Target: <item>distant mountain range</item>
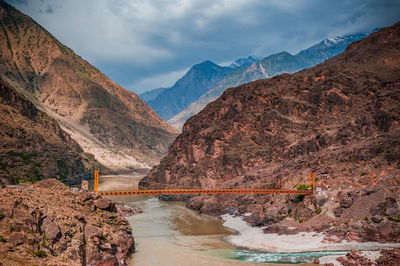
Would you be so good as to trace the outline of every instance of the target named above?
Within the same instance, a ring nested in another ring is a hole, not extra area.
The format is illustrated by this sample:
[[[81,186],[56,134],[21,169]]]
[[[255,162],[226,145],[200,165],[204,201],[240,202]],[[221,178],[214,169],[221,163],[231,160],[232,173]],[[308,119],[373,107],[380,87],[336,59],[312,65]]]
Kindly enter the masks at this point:
[[[170,88],[155,89],[144,93],[140,95],[154,110],[170,124],[180,131],[186,120],[200,111],[210,102],[219,97],[227,88],[237,86],[242,84],[260,79],[268,78],[283,73],[293,73],[305,68],[309,68],[343,52],[348,45],[367,36],[368,32],[355,34],[326,39],[317,44],[294,55],[287,52],[282,52],[265,57],[261,59],[251,56],[244,58],[240,58],[227,67],[221,67],[210,61],[206,61],[193,67],[179,80]],[[209,76],[213,78],[210,80],[206,80]],[[201,69],[201,71],[195,71],[195,69]]]
[[[229,67],[222,67],[210,61],[206,61],[195,65],[180,79],[171,87],[167,89],[158,89],[154,92],[147,93],[143,99],[147,97],[151,99],[146,101],[160,116],[166,120],[171,118],[186,108],[190,104],[195,101],[201,96],[209,90],[215,87],[215,85],[231,72],[234,70]],[[151,93],[158,94],[155,98],[152,98]]]

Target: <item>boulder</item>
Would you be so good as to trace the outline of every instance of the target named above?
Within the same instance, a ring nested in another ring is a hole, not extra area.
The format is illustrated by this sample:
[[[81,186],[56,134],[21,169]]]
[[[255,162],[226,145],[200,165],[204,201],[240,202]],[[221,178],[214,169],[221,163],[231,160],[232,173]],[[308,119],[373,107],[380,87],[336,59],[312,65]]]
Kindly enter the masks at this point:
[[[98,209],[107,211],[111,212],[115,212],[117,211],[116,206],[114,201],[107,199],[101,198],[96,200],[95,199],[94,204],[95,208],[99,208]]]
[[[340,207],[343,208],[347,208],[351,207],[353,203],[353,199],[350,197],[347,196],[343,198],[340,201]]]
[[[59,227],[56,221],[52,221],[52,222],[47,223],[43,226],[43,230],[47,239],[54,240],[59,240],[61,237],[61,232]]]

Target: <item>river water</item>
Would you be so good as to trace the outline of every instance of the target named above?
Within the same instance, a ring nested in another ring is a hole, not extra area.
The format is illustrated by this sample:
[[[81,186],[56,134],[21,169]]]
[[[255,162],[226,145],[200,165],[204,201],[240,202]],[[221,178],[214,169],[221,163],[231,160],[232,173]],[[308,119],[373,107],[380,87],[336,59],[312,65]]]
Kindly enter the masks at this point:
[[[335,253],[319,254],[313,253],[281,254],[251,251],[236,248],[223,240],[224,237],[235,233],[224,226],[222,220],[200,214],[187,208],[182,203],[160,201],[157,197],[147,196],[114,196],[113,200],[134,204],[142,209],[143,213],[134,215],[127,218],[132,228],[136,243],[136,251],[132,258],[132,265],[142,266],[163,265],[185,266],[190,265],[245,265],[261,265],[254,262],[274,262],[274,265],[284,265],[279,263],[300,263],[324,255],[330,255]],[[136,189],[138,181],[142,176],[104,176],[100,178],[99,190]]]

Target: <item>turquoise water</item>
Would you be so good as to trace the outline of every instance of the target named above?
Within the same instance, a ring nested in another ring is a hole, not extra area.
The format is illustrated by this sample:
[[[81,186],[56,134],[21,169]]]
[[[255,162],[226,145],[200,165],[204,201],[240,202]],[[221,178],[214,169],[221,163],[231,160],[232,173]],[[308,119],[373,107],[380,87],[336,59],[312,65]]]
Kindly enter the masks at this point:
[[[330,255],[344,255],[348,252],[344,251],[327,251],[313,252],[291,253],[270,253],[264,252],[248,251],[241,250],[233,252],[232,257],[226,257],[232,259],[243,261],[265,263],[281,263],[292,264],[309,263],[318,258]]]

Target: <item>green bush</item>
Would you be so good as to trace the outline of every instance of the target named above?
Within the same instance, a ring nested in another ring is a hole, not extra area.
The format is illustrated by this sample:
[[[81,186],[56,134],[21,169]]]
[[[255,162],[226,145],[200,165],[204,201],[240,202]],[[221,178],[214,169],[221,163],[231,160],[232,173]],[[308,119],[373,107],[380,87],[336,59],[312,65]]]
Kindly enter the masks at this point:
[[[400,217],[388,217],[388,220],[394,222],[399,223],[400,221]]]
[[[315,212],[317,214],[319,214],[323,211],[320,209],[316,209]]]
[[[21,178],[17,181],[20,183],[25,183],[29,182],[34,183],[42,179],[39,177],[34,177],[32,178]]]
[[[36,250],[38,251],[34,251],[33,253],[36,257],[40,258],[44,258],[47,257],[47,253],[45,251],[41,250]]]
[[[308,190],[312,188],[307,184],[301,184],[297,186],[297,190]]]

